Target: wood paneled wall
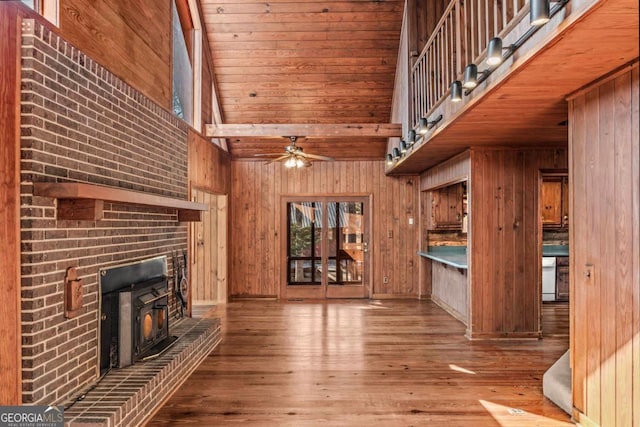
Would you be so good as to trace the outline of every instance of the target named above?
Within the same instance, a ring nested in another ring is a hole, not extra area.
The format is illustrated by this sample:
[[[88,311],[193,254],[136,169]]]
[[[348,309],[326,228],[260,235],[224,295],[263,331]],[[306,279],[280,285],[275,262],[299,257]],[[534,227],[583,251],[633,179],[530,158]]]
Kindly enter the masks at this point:
[[[206,124],[216,123],[213,117],[213,91],[214,77],[212,67],[208,59],[211,55],[203,55],[202,77],[201,88],[202,92],[201,103],[201,126],[198,130],[204,134]],[[208,47],[203,48],[208,50]],[[205,46],[209,45],[205,43]]]
[[[227,236],[228,226],[228,195],[217,195],[204,191],[192,189],[192,200],[209,205],[209,210],[203,213],[202,221],[191,223],[191,251],[190,274],[189,278],[191,287],[190,298],[190,305],[207,305],[227,302],[227,296],[228,240]]]
[[[471,338],[527,338],[540,336],[541,272],[541,223],[539,218],[540,170],[566,169],[568,162],[566,149],[521,150],[517,149],[471,149],[471,178],[469,188],[470,231],[469,238],[470,320],[466,335]]]
[[[569,110],[571,162],[570,167],[570,209],[572,216],[570,235],[572,326],[571,343],[574,415],[584,425],[619,426],[640,426],[640,227],[639,70],[637,61],[631,69],[627,67],[570,99]]]
[[[60,0],[59,15],[60,15],[59,32],[63,37],[96,60],[126,82],[139,90],[165,108],[172,110],[172,18],[170,1],[125,0]]]
[[[227,294],[228,244],[228,201],[224,200],[223,206],[219,206],[220,201],[225,198],[217,195],[230,195],[230,165],[229,154],[191,128],[188,134],[188,174],[190,194],[191,199],[210,204],[210,211],[203,214],[203,221],[192,225],[190,230],[189,255],[191,273],[189,277],[193,291],[190,296],[192,304],[200,304],[219,302],[226,302]]]
[[[418,297],[417,255],[418,241],[418,175],[393,178],[384,176],[384,161],[315,162],[311,168],[286,170],[280,162],[269,165],[253,161],[231,161],[231,186],[230,237],[231,241],[230,264],[230,297],[278,297],[280,291],[281,269],[285,268],[285,249],[282,245],[281,215],[284,215],[280,196],[289,195],[325,195],[372,194],[372,236],[369,243],[372,271],[371,277],[374,297]],[[385,276],[389,278],[388,283],[382,283]],[[413,225],[409,225],[409,218],[413,218]]]
[[[190,128],[188,136],[188,173],[190,188],[197,188],[210,193],[219,194],[229,194],[230,188],[230,163],[229,154],[213,143],[209,140]]]
[[[433,282],[431,299],[454,317],[466,325],[468,324],[468,270],[459,269],[439,262],[432,261],[432,268]]]
[[[427,170],[420,175],[420,191],[426,191],[454,183],[462,181],[470,177],[471,164],[470,161],[470,151],[467,150],[434,167]]]
[[[436,27],[444,12],[449,3],[449,0],[431,0],[427,1],[413,0],[408,0],[414,3],[416,12],[413,16],[413,24],[416,28],[415,33],[417,38],[416,45],[418,49],[418,53],[422,51],[426,43]]]

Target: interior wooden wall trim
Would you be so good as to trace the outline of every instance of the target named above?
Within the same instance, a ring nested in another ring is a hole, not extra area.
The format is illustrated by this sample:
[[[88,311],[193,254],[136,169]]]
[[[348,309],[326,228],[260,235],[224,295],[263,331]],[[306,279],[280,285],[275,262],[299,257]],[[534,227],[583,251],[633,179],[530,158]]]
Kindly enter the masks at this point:
[[[0,258],[0,299],[2,306],[0,313],[0,405],[18,405],[22,403],[21,377],[21,340],[20,217],[20,37],[22,19],[37,17],[35,13],[19,2],[0,2],[0,27],[3,33],[0,39],[0,58],[3,64],[0,68],[0,128],[0,199],[0,240],[3,246],[3,254]]]
[[[636,64],[622,73],[615,72],[569,102],[570,143],[571,160],[569,182],[571,221],[569,232],[570,249],[571,353],[573,405],[581,420],[591,419],[594,425],[621,426],[640,425],[640,303],[640,68]]]

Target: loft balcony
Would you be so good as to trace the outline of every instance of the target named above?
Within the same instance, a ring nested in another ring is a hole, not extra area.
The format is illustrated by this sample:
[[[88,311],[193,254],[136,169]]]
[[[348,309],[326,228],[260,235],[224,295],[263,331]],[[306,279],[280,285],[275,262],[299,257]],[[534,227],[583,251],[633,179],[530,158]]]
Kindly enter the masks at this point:
[[[416,132],[416,142],[386,166],[388,176],[419,173],[471,147],[566,147],[568,139],[568,97],[607,72],[638,58],[637,29],[638,25],[637,0],[570,0],[550,3],[551,20],[537,27],[530,24],[530,3],[522,0],[452,0],[445,9],[421,50],[413,49],[416,42],[415,14],[420,14],[420,8],[410,3],[405,11],[396,77],[392,121],[403,124],[404,139],[408,141],[411,129]],[[454,81],[464,82],[465,67],[470,64],[477,65],[479,84],[473,89],[461,88],[461,100],[455,103],[451,96],[451,86]],[[487,65],[487,47],[494,36],[503,40],[503,62],[493,66]],[[387,153],[400,152],[400,138],[390,138]],[[429,124],[427,132],[421,135],[420,119]]]

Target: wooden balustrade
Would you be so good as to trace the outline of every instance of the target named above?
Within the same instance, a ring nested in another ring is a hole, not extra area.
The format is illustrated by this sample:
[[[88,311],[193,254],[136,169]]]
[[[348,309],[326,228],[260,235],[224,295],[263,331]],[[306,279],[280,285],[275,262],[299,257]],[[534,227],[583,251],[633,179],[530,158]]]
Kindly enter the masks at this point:
[[[448,93],[451,83],[462,75],[465,65],[472,63],[479,64],[486,53],[486,48],[490,39],[497,36],[502,36],[511,30],[522,18],[528,9],[528,3],[524,0],[452,0],[444,13],[412,68],[412,86],[411,109],[412,127],[416,127],[421,117],[427,117]]]

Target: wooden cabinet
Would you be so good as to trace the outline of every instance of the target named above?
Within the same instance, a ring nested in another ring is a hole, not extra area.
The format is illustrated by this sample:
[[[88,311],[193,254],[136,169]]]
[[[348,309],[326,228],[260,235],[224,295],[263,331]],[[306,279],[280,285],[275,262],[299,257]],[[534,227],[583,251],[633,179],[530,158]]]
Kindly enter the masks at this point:
[[[463,200],[465,196],[465,189],[463,183],[457,184],[442,188],[431,192],[432,211],[432,219],[431,224],[434,229],[462,229],[462,222],[464,213],[463,204]]]
[[[566,177],[544,177],[542,182],[540,206],[543,228],[563,228],[568,226],[569,213],[568,210],[568,182]]]
[[[569,257],[556,257],[556,301],[569,301]]]

